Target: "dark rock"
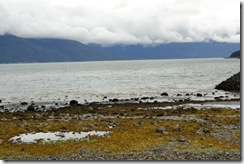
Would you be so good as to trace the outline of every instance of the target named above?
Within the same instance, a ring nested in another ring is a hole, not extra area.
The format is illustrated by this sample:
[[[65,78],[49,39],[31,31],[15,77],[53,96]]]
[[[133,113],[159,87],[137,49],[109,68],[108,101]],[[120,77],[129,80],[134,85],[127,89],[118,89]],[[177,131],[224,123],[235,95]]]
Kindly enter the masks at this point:
[[[157,117],[161,117],[165,115],[164,113],[161,113],[156,115]]]
[[[185,96],[190,96],[190,94],[188,93],[186,93]]]
[[[182,94],[177,94],[177,96],[182,96]]]
[[[71,100],[69,104],[69,105],[73,106],[74,105],[78,105],[78,101],[76,100]]]
[[[104,96],[103,99],[107,99],[107,96]]]
[[[55,103],[55,106],[58,106],[58,103]]]
[[[31,105],[27,107],[27,111],[35,111],[35,109],[34,105]]]
[[[149,97],[143,97],[140,99],[145,100],[149,99]]]
[[[202,94],[201,93],[197,93],[197,97],[202,97]]]
[[[21,102],[20,105],[28,105],[28,103],[26,102]]]
[[[163,92],[162,94],[161,92],[161,96],[168,96],[168,93],[167,92]]]
[[[214,97],[215,100],[220,100],[220,98],[218,97]]]
[[[4,105],[2,105],[1,107],[0,105],[0,109],[4,109]]]
[[[2,100],[0,100],[0,103],[2,103]]]
[[[110,102],[119,102],[119,99],[115,98],[110,100],[112,101]]]
[[[44,109],[45,109],[45,105],[41,105],[41,108]]]
[[[240,50],[233,52],[230,56],[229,58],[239,58],[240,60]]]
[[[139,98],[135,98],[132,100],[136,101],[139,101]]]
[[[67,127],[65,126],[63,126],[59,129],[62,131],[68,130],[67,129]]]
[[[153,97],[148,98],[151,100],[152,100],[155,98]]]
[[[203,129],[204,134],[205,133],[209,133],[211,131],[208,129]]]
[[[181,99],[177,102],[182,102],[185,101]]]
[[[145,123],[141,121],[137,123],[136,122],[135,126],[143,126],[144,124]]]
[[[220,84],[216,85],[215,89],[217,89],[227,91],[240,91],[240,72],[232,76],[226,80],[221,82]]]

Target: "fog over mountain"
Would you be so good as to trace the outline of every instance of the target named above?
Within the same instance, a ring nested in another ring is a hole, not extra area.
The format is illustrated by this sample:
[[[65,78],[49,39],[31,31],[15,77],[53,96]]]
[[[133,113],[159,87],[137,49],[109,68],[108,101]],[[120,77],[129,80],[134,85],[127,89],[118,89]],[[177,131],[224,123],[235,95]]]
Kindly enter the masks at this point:
[[[126,45],[140,45],[153,46],[168,43],[197,42],[204,42],[213,41],[217,42],[240,43],[240,1],[236,0],[156,0],[88,0],[31,0],[0,0],[0,35],[9,34],[27,38],[54,38],[75,40],[85,44],[98,44],[103,46]]]
[[[76,41],[64,39],[46,39],[22,38],[11,35],[4,35],[0,37],[0,63],[21,63],[44,62],[62,62],[85,61],[117,60],[142,59],[158,59],[181,58],[195,58],[218,57],[226,57],[236,50],[240,49],[240,44],[236,43],[225,43],[211,42],[207,43],[203,42],[193,43],[175,43],[159,45],[154,47],[147,47],[140,45],[121,46],[103,47],[99,45],[93,45],[95,44],[87,45],[83,44]]]

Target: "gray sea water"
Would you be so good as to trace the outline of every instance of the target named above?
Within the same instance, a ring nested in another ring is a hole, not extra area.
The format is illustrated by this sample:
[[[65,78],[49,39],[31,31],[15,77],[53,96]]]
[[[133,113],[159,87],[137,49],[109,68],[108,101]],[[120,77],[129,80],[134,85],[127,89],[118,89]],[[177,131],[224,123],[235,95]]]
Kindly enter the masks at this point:
[[[88,101],[101,101],[104,96],[111,98],[126,98],[148,96],[158,96],[163,92],[167,92],[171,95],[182,93],[182,94],[191,92],[210,93],[214,91],[214,87],[222,81],[228,78],[234,74],[240,71],[240,59],[205,58],[203,59],[194,59],[150,60],[113,61],[85,62],[50,63],[16,64],[0,64],[0,97],[2,104],[7,103],[14,103],[22,101],[49,102],[75,99],[82,103],[85,99]]]

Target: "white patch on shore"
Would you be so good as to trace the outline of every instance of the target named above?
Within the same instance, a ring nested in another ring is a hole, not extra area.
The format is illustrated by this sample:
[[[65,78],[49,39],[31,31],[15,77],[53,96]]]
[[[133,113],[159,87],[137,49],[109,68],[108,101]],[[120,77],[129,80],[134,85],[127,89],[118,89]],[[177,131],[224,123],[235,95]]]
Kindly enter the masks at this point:
[[[51,141],[65,140],[78,139],[82,139],[91,136],[104,136],[110,133],[106,131],[92,131],[88,132],[52,132],[42,133],[44,132],[35,133],[21,134],[17,136],[8,139],[14,143],[22,142],[23,143],[35,143],[38,141],[36,140]]]

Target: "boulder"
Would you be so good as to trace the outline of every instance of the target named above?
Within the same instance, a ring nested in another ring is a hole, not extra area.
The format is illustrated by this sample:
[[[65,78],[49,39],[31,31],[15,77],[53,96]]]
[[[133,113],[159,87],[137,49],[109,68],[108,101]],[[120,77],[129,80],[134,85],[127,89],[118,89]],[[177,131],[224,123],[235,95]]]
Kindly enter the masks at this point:
[[[145,100],[149,99],[149,97],[143,97],[140,99]]]
[[[34,105],[31,105],[27,107],[27,111],[35,111],[35,109]]]
[[[0,103],[2,103],[2,100],[0,98]]]
[[[28,103],[26,102],[21,102],[20,105],[28,105]]]
[[[240,72],[232,76],[224,81],[223,80],[220,84],[216,85],[215,89],[227,91],[239,91],[240,93]]]
[[[78,101],[76,100],[71,100],[69,104],[69,105],[74,106],[74,105],[78,105]]]
[[[168,96],[168,93],[167,92],[163,92],[162,94],[161,92],[161,96]]]
[[[241,53],[240,55],[240,50],[233,52],[230,56],[229,58],[239,58],[240,60]]]
[[[139,101],[139,98],[135,98],[132,100],[136,101]]]
[[[197,97],[202,97],[202,94],[201,93],[197,93]]]

